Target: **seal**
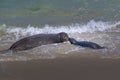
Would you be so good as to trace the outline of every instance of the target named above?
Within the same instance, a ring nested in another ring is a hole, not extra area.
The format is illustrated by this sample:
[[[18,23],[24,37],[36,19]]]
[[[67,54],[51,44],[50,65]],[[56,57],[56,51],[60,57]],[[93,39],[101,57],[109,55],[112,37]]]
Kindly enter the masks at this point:
[[[67,39],[69,38],[67,33],[63,32],[56,34],[39,34],[31,36],[21,39],[13,44],[7,51],[10,50],[15,51],[19,51],[31,49],[35,47],[37,47],[43,45],[55,43],[62,43],[69,40]]]
[[[101,47],[101,46],[95,43],[87,41],[78,41],[73,38],[69,38],[69,42],[72,44],[84,47],[88,47],[94,49],[104,49],[106,47]]]

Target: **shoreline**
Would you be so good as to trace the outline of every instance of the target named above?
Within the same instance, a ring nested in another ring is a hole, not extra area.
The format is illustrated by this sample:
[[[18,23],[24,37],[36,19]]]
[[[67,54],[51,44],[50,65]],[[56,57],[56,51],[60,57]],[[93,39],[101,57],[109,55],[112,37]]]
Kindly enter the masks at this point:
[[[12,80],[34,80],[32,79],[38,80],[42,79],[43,80],[77,80],[83,79],[84,80],[113,80],[120,79],[119,75],[120,73],[120,63],[119,65],[120,59],[108,59],[90,58],[84,58],[74,57],[70,57],[68,58],[64,58],[46,59],[34,60],[30,61],[8,62],[1,62],[2,69],[1,67],[0,70],[5,72],[2,73],[2,71],[0,74],[3,74],[5,77],[2,78],[0,75],[0,79],[3,80],[7,77],[7,79]],[[5,70],[2,70],[3,69]]]

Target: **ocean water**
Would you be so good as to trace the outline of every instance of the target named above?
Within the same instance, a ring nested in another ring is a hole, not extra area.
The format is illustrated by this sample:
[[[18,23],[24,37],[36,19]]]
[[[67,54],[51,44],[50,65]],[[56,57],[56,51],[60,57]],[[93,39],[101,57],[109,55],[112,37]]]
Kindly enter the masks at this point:
[[[87,48],[80,47],[72,45],[68,42],[58,44],[54,44],[44,45],[34,48],[30,50],[23,51],[12,53],[13,52],[9,52],[6,54],[0,54],[0,61],[24,61],[28,60],[47,59],[51,59],[59,57],[68,57],[72,55],[73,56],[86,57],[109,58],[116,58],[114,59],[120,58],[120,51],[119,53],[120,45],[120,4],[119,6],[120,0],[91,0],[93,1],[87,0],[33,0],[1,0],[0,3],[0,50],[4,50],[9,48],[12,44],[22,38],[36,34],[45,33],[47,34],[52,33],[66,32],[69,36],[74,38],[80,41],[84,41],[82,40],[94,42],[107,47],[107,49],[95,50]]]
[[[7,24],[13,26],[20,26],[24,27],[28,25],[29,24],[37,26],[48,24],[54,24],[56,25],[61,24],[78,23],[86,23],[93,19],[97,21],[111,21],[111,22],[115,21],[119,21],[120,19],[120,7],[119,5],[120,1],[118,0],[91,0],[93,1],[87,0],[33,0],[35,1],[31,0],[1,0],[0,3],[0,24]]]

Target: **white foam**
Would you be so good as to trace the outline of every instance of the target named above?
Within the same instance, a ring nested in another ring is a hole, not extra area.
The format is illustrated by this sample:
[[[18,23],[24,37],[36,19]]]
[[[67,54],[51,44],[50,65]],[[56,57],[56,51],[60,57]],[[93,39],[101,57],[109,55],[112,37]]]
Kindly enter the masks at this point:
[[[42,27],[37,27],[29,25],[25,28],[20,27],[16,27],[6,26],[5,24],[1,26],[0,27],[4,27],[4,32],[5,30],[7,34],[11,34],[14,35],[14,36],[17,41],[20,37],[21,36],[26,36],[26,35],[28,36],[41,33],[54,33],[65,32],[69,34],[70,32],[70,34],[77,33],[92,33],[98,31],[104,31],[112,28],[118,26],[116,25],[120,25],[120,21],[112,23],[111,22],[107,22],[99,21],[92,20],[87,23],[85,24],[80,24],[76,23],[78,24],[73,24],[65,26],[61,26],[57,25],[59,26],[54,26],[46,25]]]

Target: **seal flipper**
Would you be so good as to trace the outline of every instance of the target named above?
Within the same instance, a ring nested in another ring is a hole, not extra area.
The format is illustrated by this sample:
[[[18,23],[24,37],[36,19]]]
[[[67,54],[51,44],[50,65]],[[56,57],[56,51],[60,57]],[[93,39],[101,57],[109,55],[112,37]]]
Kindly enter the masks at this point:
[[[108,49],[108,47],[102,46],[101,48],[101,46],[97,49]]]
[[[102,46],[104,47],[100,46],[94,46],[96,47],[93,46],[89,48],[96,49],[106,49],[106,47]]]

